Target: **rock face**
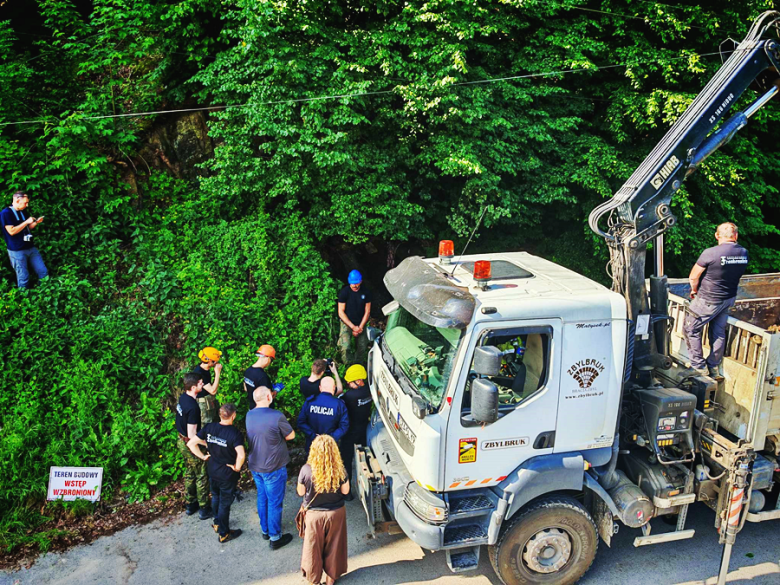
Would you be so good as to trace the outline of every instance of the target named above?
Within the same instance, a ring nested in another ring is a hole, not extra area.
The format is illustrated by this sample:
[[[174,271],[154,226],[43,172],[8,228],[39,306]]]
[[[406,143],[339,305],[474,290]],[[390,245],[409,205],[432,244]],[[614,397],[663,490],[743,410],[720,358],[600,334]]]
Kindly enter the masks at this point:
[[[161,124],[156,124],[147,137],[145,146],[140,150],[138,171],[143,172],[144,163],[152,168],[169,172],[178,178],[193,180],[205,175],[205,171],[196,166],[213,156],[214,147],[208,132],[206,121],[202,112],[192,112],[169,117]]]

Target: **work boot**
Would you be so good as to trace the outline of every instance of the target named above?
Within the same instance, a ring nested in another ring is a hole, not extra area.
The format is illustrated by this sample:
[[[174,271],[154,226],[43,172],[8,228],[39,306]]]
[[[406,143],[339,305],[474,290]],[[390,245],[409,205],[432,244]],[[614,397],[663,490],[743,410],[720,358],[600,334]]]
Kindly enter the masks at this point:
[[[714,379],[721,379],[724,377],[720,374],[719,367],[717,366],[708,366],[708,375]]]
[[[239,537],[242,533],[242,529],[237,529],[229,531],[225,536],[218,535],[219,543],[225,543],[235,539]]]
[[[281,536],[281,538],[277,540],[270,540],[269,547],[273,550],[277,550],[283,547],[291,542],[293,538],[291,534],[286,533]]]
[[[199,511],[199,506],[198,502],[191,502],[186,505],[186,509],[185,511],[186,515],[190,516],[194,514]]]
[[[212,525],[215,532],[216,533],[218,533],[218,528],[219,530],[218,524],[214,524]]]
[[[680,372],[681,379],[685,379],[690,377],[699,376],[703,376],[707,377],[710,375],[707,368],[695,368],[691,366]]]
[[[199,510],[199,518],[200,520],[204,520],[209,519],[213,517],[213,513],[211,508],[212,507],[208,506]]]

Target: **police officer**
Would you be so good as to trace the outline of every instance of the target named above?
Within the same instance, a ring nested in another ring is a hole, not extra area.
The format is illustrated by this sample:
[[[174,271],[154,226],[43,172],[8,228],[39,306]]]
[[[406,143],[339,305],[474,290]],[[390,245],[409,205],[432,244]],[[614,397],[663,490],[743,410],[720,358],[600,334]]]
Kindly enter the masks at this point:
[[[335,397],[335,381],[331,377],[326,377],[321,380],[319,394],[306,399],[297,420],[298,428],[303,431],[306,436],[306,442],[305,446],[307,456],[311,444],[315,437],[322,434],[327,434],[331,436],[338,442],[349,429],[349,419],[345,403]]]
[[[222,352],[213,347],[206,347],[199,352],[199,358],[201,362],[193,371],[203,382],[203,386],[201,392],[196,397],[201,414],[201,425],[207,424],[220,421],[218,413],[219,405],[215,397],[218,389],[222,369],[222,365],[219,361],[222,355]],[[211,373],[212,368],[214,371],[214,379],[212,382]]]
[[[363,365],[355,364],[346,371],[345,377],[348,387],[347,392],[341,396],[348,412],[349,428],[343,437],[340,444],[341,456],[347,472],[350,485],[352,485],[352,473],[355,444],[364,445],[366,441],[366,434],[372,407],[372,400],[367,382],[367,373]],[[351,501],[354,497],[351,493],[344,497],[347,501]]]

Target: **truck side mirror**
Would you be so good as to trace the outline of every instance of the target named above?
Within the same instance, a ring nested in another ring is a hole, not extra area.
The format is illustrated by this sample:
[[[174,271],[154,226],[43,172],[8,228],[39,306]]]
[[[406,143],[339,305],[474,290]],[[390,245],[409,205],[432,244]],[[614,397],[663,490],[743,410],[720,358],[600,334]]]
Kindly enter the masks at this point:
[[[412,400],[412,409],[415,416],[419,419],[424,419],[428,413],[428,407],[426,401],[418,397],[414,397]]]
[[[482,423],[492,423],[498,420],[498,388],[494,383],[486,379],[478,379],[473,380],[471,384],[471,414],[476,421]]]
[[[394,300],[382,307],[382,312],[384,316],[388,316],[399,308],[400,304],[395,300]]]
[[[503,356],[501,350],[494,346],[479,346],[475,348],[472,370],[478,375],[483,376],[495,376],[499,375]]]
[[[381,336],[382,332],[381,330],[370,326],[367,329],[367,335],[369,343],[373,344],[375,340]]]

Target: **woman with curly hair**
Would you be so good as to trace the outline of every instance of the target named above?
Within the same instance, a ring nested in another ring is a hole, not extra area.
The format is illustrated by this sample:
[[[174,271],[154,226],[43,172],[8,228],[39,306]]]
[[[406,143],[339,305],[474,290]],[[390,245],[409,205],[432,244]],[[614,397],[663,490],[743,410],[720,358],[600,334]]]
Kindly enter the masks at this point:
[[[311,583],[319,584],[324,570],[327,585],[333,585],[347,570],[347,529],[344,496],[350,492],[349,482],[336,441],[330,435],[319,435],[312,442],[307,463],[301,470],[298,478],[297,493],[304,498],[302,507],[306,508],[305,523],[305,532],[301,564],[302,575]]]

